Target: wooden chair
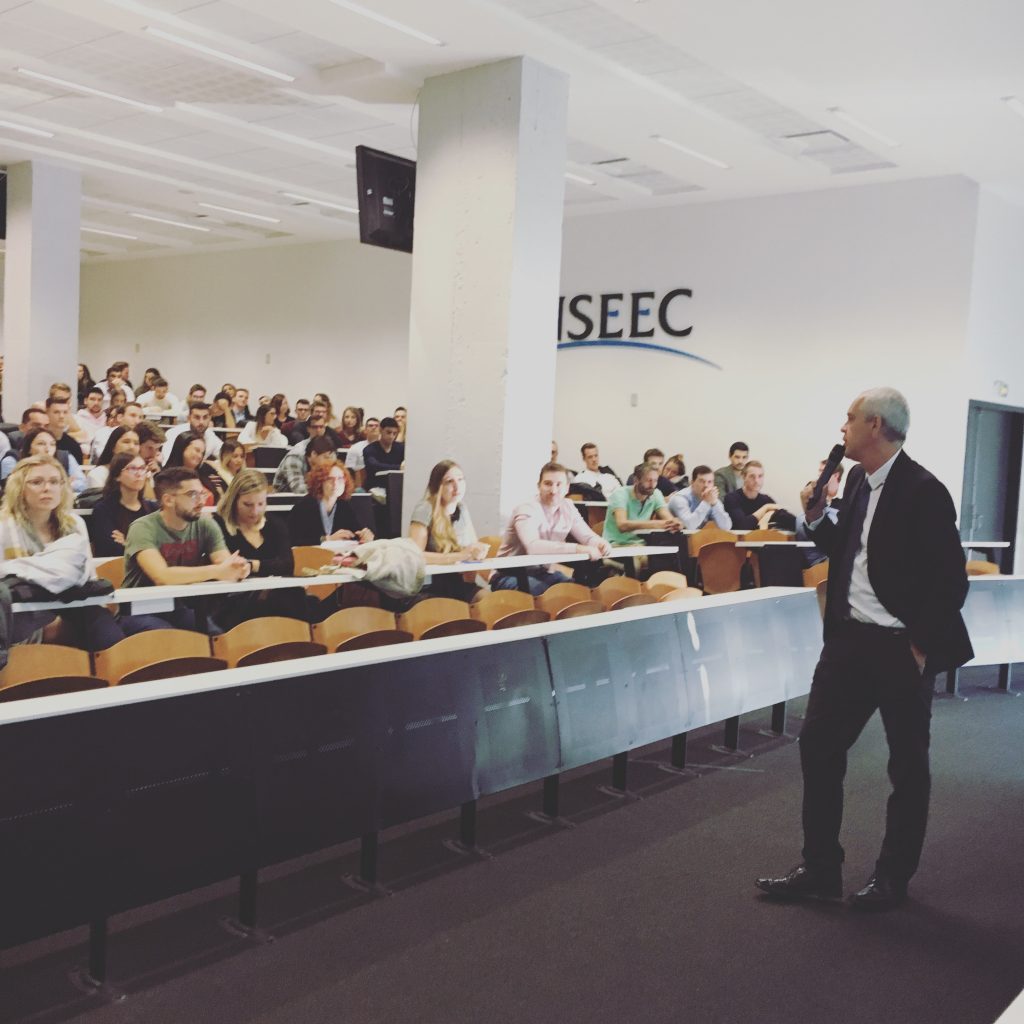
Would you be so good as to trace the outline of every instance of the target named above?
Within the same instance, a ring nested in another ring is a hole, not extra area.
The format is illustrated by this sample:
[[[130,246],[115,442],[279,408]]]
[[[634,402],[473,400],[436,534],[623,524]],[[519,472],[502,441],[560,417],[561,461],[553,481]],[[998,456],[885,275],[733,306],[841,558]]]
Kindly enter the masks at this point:
[[[666,585],[673,589],[678,589],[685,588],[689,585],[686,577],[683,573],[667,570],[662,570],[652,574],[644,584],[644,589],[650,592],[654,586]]]
[[[535,599],[536,607],[547,612],[554,618],[558,617],[558,612],[567,605],[583,602],[588,602],[592,600],[590,589],[582,585],[569,582],[554,584]]]
[[[747,542],[774,542],[793,539],[783,531],[778,529],[769,528],[751,530],[742,536],[742,541]]]
[[[407,612],[398,616],[398,628],[412,634],[415,639],[431,639],[439,637],[486,630],[486,624],[480,620],[471,618],[469,604],[450,598],[430,598],[416,604]]]
[[[708,544],[726,542],[735,544],[738,539],[738,535],[730,531],[722,529],[710,521],[697,532],[688,536],[689,554],[694,557],[698,556],[701,549]]]
[[[606,579],[593,590],[591,595],[593,599],[600,601],[609,610],[617,601],[627,596],[640,594],[643,588],[638,580],[622,576],[614,576]]]
[[[817,585],[828,577],[828,559],[827,559],[803,570],[803,585],[806,587],[817,587]]]
[[[567,604],[562,606],[553,617],[556,620],[560,620],[602,613],[606,610],[601,602],[594,600],[584,600]]]
[[[508,590],[501,590],[485,594],[481,598],[470,605],[470,613],[472,617],[484,622],[488,628],[494,628],[494,623],[504,617],[519,612],[536,610],[533,597],[523,592]]]
[[[655,600],[662,600],[668,594],[680,589],[685,589],[680,587],[675,587],[667,584],[660,583],[653,586],[645,586],[644,592],[655,598]]]
[[[411,633],[395,629],[379,629],[359,634],[339,643],[336,648],[336,652],[343,652],[388,646],[394,644],[412,642],[414,638]]]
[[[704,597],[703,592],[697,588],[683,588],[670,591],[668,594],[663,595],[658,601],[665,602],[679,600],[686,600]]]
[[[346,650],[356,649],[349,642],[372,633],[396,631],[396,621],[393,613],[382,609],[362,606],[355,606],[340,610],[312,627],[312,639],[323,646],[330,652],[338,650],[340,645],[345,645]]]
[[[80,649],[53,644],[17,644],[9,650],[7,666],[0,672],[0,702],[32,698],[107,687],[106,680],[94,676],[89,653]]]
[[[635,607],[643,605],[650,605],[658,603],[657,599],[650,593],[642,592],[638,592],[621,597],[608,606],[606,610],[618,610]]]
[[[550,617],[547,612],[537,608],[531,608],[509,613],[491,623],[490,628],[494,630],[512,628],[520,626],[540,624],[550,621]]]
[[[309,625],[305,621],[288,617],[268,616],[251,619],[242,623],[225,633],[212,638],[213,655],[226,661],[229,667],[241,667],[325,654],[328,648],[323,644],[311,641]]]
[[[502,538],[495,535],[486,535],[478,538],[479,542],[484,543],[488,545],[488,552],[487,557],[490,558],[496,557],[498,551],[501,545]]]
[[[296,576],[301,575],[304,569],[318,570],[323,566],[330,563],[336,554],[326,548],[318,546],[293,546],[292,551],[294,562],[294,572]],[[307,593],[321,600],[330,596],[340,584],[329,584],[306,587]]]
[[[95,564],[95,571],[98,578],[107,580],[112,584],[115,589],[120,589],[123,585],[125,573],[124,562],[123,557],[114,557]]]
[[[716,594],[738,591],[741,585],[740,574],[746,559],[746,550],[736,548],[735,540],[708,543],[701,547],[698,556],[698,560],[704,592],[708,594]]]
[[[827,586],[827,579],[819,582],[816,586],[816,590],[820,613],[824,620],[826,602]]]
[[[995,564],[991,562],[983,560],[971,560],[966,562],[966,571],[969,576],[995,574],[999,574],[999,567]]]
[[[95,674],[112,685],[118,685],[224,669],[227,665],[225,660],[211,657],[209,636],[192,631],[175,629],[159,629],[136,634],[126,638],[106,650],[94,653]]]

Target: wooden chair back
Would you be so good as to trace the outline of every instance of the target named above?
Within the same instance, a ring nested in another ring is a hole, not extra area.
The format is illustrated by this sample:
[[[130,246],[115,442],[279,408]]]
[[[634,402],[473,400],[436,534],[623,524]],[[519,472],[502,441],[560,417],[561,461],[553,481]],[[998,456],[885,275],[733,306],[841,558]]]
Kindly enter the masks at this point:
[[[746,560],[746,550],[736,548],[735,540],[708,543],[701,547],[698,556],[698,560],[704,592],[708,594],[728,593],[738,591],[741,585],[740,576],[743,565]]]
[[[210,658],[211,653],[209,636],[188,630],[172,629],[156,629],[129,636],[107,649],[94,653],[95,675],[107,680],[110,685],[117,685],[131,673],[172,661],[184,659]]]
[[[553,617],[557,617],[558,611],[568,605],[592,600],[590,589],[582,585],[569,582],[554,584],[535,599],[535,606],[547,612]]]
[[[394,613],[378,608],[356,606],[340,610],[312,627],[312,637],[315,642],[323,644],[328,651],[337,651],[340,645],[345,645],[345,649],[358,649],[348,646],[348,642],[371,633],[396,630],[396,623]]]
[[[668,594],[676,590],[685,588],[676,587],[666,584],[661,583],[651,586],[645,585],[644,593],[649,594],[657,600],[661,600]]]
[[[971,560],[966,562],[966,571],[969,576],[978,575],[999,574],[999,567],[994,563],[984,560]]]
[[[600,601],[606,608],[610,608],[619,600],[624,597],[641,593],[643,588],[638,580],[623,576],[614,576],[606,579],[593,590],[591,595],[593,599]]]
[[[0,687],[0,703],[79,692],[92,689],[109,688],[105,680],[90,675],[78,676],[67,675],[28,680]]]
[[[564,605],[552,616],[556,620],[560,620],[602,613],[606,610],[601,602],[594,600],[583,600]]]
[[[498,551],[501,545],[502,539],[500,536],[492,535],[486,535],[478,538],[479,542],[484,543],[488,545],[488,552],[487,557],[490,558],[496,557]]]
[[[89,653],[78,648],[54,644],[18,644],[11,647],[8,653],[8,663],[0,673],[0,688],[17,685],[31,681],[63,676],[80,677],[92,676],[93,670]]]
[[[826,602],[827,588],[827,579],[819,582],[816,586],[816,590],[820,613],[824,620]]]
[[[679,600],[686,600],[704,597],[703,593],[699,588],[687,588],[675,589],[660,597],[659,601],[664,602]]]
[[[411,633],[395,629],[380,629],[369,631],[352,636],[340,642],[335,649],[336,652],[352,651],[380,647],[395,644],[411,642],[414,638]]]
[[[486,624],[478,620],[467,618],[465,619],[455,619],[441,622],[424,630],[417,639],[426,640],[478,632],[483,632],[487,630]]]
[[[618,610],[645,605],[652,605],[658,603],[654,595],[644,592],[640,592],[626,595],[613,602],[608,608],[608,610]]]
[[[322,566],[331,563],[335,553],[326,548],[315,545],[307,546],[293,546],[292,551],[294,562],[294,567],[293,571],[296,576],[301,575],[304,569],[317,570]],[[307,593],[321,600],[330,596],[336,589],[339,584],[326,584],[307,587]]]
[[[490,624],[490,628],[495,630],[527,625],[541,624],[549,621],[550,617],[547,612],[537,608],[531,608],[512,612],[497,619]]]
[[[124,560],[123,557],[117,557],[98,562],[95,566],[95,571],[98,578],[107,580],[112,584],[115,589],[120,589],[123,585],[125,574]]]
[[[485,595],[470,605],[470,613],[472,617],[484,621],[489,628],[493,628],[495,621],[512,613],[535,609],[534,600],[531,595],[519,591],[507,590],[498,590]]]
[[[828,577],[828,558],[803,570],[802,574],[803,580],[804,587],[817,587],[817,585]]]
[[[781,530],[773,528],[753,529],[742,536],[742,541],[747,542],[773,542],[789,540],[791,537]]]
[[[737,534],[719,527],[711,521],[695,533],[688,536],[689,555],[696,557],[704,546],[711,543],[721,543],[726,542],[735,544],[739,538]]]
[[[465,602],[450,598],[437,597],[420,601],[406,612],[397,617],[397,625],[399,629],[409,632],[417,639],[421,639],[425,632],[439,626],[453,621],[462,620],[477,622],[481,629],[487,629],[483,622],[471,619],[469,605]]]
[[[667,570],[664,570],[653,573],[644,584],[644,589],[650,591],[655,587],[661,585],[666,585],[673,589],[687,588],[688,584],[687,577],[683,574],[675,571]]]
[[[309,625],[304,620],[277,616],[269,616],[251,619],[240,624],[227,632],[212,638],[212,652],[214,656],[224,659],[230,667],[257,664],[283,660],[290,657],[300,657],[326,653],[327,648],[323,644],[311,642]],[[275,652],[274,648],[286,648]]]
[[[223,659],[206,656],[173,658],[143,666],[122,676],[117,685],[125,685],[171,678],[186,677],[194,675],[223,670],[229,667]]]

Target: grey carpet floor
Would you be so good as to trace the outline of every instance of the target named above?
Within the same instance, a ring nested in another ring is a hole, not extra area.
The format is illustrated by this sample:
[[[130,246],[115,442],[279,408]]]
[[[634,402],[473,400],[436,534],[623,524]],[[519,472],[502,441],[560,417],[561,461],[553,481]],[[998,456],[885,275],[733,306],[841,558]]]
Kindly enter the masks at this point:
[[[113,921],[111,980],[128,994],[116,1005],[79,995],[67,982],[67,971],[81,959],[80,933],[0,954],[0,1020],[235,1024],[518,1022],[678,1024],[889,1024],[990,1024],[1024,986],[1024,700],[993,691],[994,674],[976,670],[966,678],[968,702],[937,700],[933,721],[933,804],[924,860],[906,907],[887,915],[858,915],[841,906],[778,906],[761,900],[752,884],[756,874],[783,872],[799,860],[799,767],[795,743],[757,736],[767,717],[744,719],[743,743],[754,757],[725,757],[709,749],[719,733],[704,732],[690,747],[699,775],[681,779],[658,770],[665,751],[641,751],[630,778],[643,799],[617,802],[596,790],[606,775],[579,772],[564,785],[563,810],[577,825],[571,830],[538,825],[523,813],[537,804],[536,792],[513,794],[481,809],[479,840],[495,853],[492,859],[459,858],[439,842],[453,831],[450,819],[384,836],[381,870],[395,894],[374,900],[345,887],[340,877],[356,863],[352,850],[336,851],[267,873],[261,892],[261,919],[275,940],[263,945],[231,938],[216,922],[233,905],[230,887],[209,890]],[[887,791],[884,737],[876,715],[851,756],[845,827],[848,890],[859,888],[870,872],[878,845]]]

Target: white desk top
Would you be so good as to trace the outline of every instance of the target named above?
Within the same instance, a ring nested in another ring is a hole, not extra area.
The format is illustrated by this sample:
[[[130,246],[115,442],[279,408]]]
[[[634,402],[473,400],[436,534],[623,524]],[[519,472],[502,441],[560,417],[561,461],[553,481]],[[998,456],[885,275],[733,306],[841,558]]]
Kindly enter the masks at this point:
[[[742,548],[773,548],[782,547],[805,548],[811,548],[816,545],[811,541],[785,540],[777,541],[738,541],[735,547]]]
[[[642,545],[626,545],[618,547],[612,547],[611,553],[608,557],[612,559],[624,558],[643,557],[654,555],[671,554],[678,553],[680,547],[672,545],[660,545],[644,544]],[[651,531],[660,534],[666,534],[666,531]]]
[[[962,547],[966,549],[975,549],[979,550],[988,549],[1005,549],[1010,547],[1011,541],[986,541],[970,540],[961,542]]]

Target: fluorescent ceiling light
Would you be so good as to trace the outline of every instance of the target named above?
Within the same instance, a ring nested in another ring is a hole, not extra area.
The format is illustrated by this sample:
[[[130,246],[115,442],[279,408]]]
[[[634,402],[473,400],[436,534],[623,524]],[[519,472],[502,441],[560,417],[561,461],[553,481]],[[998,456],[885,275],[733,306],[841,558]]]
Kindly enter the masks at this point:
[[[676,141],[654,133],[650,138],[668,147],[676,150],[698,160],[720,169],[730,169],[730,165],[716,158],[712,157],[690,148]]]
[[[350,0],[330,0],[334,5],[353,13],[369,19],[421,41],[436,46],[444,46],[443,41],[388,17]]]
[[[292,75],[234,55],[198,42],[193,41],[152,26],[145,26],[142,31],[163,40],[192,50],[213,58],[233,64],[285,82],[294,82],[297,78]]]
[[[5,128],[44,138],[55,138],[54,133],[4,120],[0,120],[0,128]]]
[[[106,230],[93,228],[84,226],[81,226],[80,231],[104,236],[133,241],[138,240],[138,236]]]
[[[182,228],[208,233],[211,229],[203,226],[195,225],[151,215],[133,212],[129,215],[135,218]]]
[[[1002,101],[1008,108],[1019,116],[1024,117],[1024,101],[1017,97],[1016,95],[1002,97]]]
[[[889,147],[896,147],[900,145],[899,141],[894,140],[849,114],[840,107],[831,107],[826,110],[836,118],[852,126],[865,135]]]
[[[358,215],[359,211],[357,207],[348,205],[343,205],[311,197],[306,195],[294,193],[283,190],[280,194],[293,199],[323,207],[337,210]]]
[[[277,224],[281,222],[279,218],[249,212],[200,201],[197,205],[203,208],[221,212],[250,218],[269,223]]]
[[[133,107],[151,112],[161,112],[163,108],[156,105],[135,100],[99,89],[77,83],[22,67],[15,67],[15,71],[30,78],[58,85],[74,91],[97,96],[126,104]]]
[[[566,178],[577,183],[589,186],[595,186],[596,182],[593,180],[577,174],[568,171],[564,173]]]

